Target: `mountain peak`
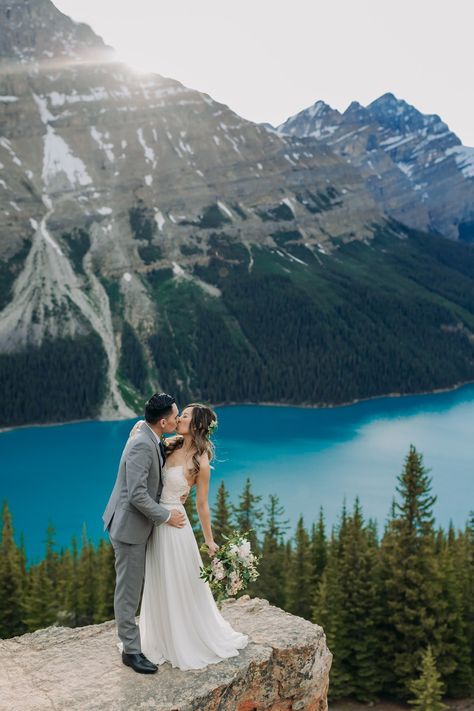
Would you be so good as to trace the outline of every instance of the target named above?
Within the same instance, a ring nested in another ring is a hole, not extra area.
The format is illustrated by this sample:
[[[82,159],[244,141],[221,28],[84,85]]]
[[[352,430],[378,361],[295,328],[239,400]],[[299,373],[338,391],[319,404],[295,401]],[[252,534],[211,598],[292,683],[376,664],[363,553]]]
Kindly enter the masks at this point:
[[[331,106],[322,100],[317,100],[312,106],[307,109],[309,115],[314,118],[316,116],[324,114],[328,112],[332,112],[333,110]]]
[[[403,100],[396,97],[393,93],[387,92],[372,102],[367,106],[367,110],[370,116],[374,119],[384,128],[404,133],[419,130],[427,125],[440,122],[440,117],[424,115],[412,105]]]
[[[364,123],[370,120],[370,116],[366,108],[361,105],[358,101],[352,101],[343,114],[343,119],[349,119],[353,122],[360,123]]]
[[[49,0],[0,0],[0,61],[26,64],[32,62],[60,62],[68,58],[73,60],[100,59],[110,58],[113,52],[87,24],[76,22],[62,12]]]
[[[365,108],[358,101],[354,100],[349,104],[349,105],[345,111],[344,113],[361,109]]]
[[[420,113],[411,105],[402,99],[398,99],[393,93],[387,92],[370,103],[367,107],[368,110],[372,112],[377,111],[383,111],[387,113],[395,113],[400,114],[406,112],[406,111]]]
[[[322,100],[318,100],[311,106],[290,117],[276,129],[282,134],[307,135],[315,137],[320,137],[321,133],[321,127],[329,122],[336,125],[340,119],[340,113]]]
[[[391,92],[386,92],[368,105],[370,106],[378,104],[389,105],[394,105],[404,100],[400,100]]]

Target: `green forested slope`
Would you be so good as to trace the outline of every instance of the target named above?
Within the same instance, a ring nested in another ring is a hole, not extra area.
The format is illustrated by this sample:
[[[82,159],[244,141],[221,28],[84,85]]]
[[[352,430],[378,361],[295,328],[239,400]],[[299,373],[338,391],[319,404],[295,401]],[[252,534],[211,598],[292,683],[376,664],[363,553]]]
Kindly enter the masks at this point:
[[[213,402],[238,401],[272,401],[307,404],[336,403],[393,392],[409,393],[447,387],[474,378],[474,343],[470,332],[474,332],[474,251],[470,247],[431,235],[418,234],[394,224],[379,232],[372,243],[352,242],[341,246],[333,256],[312,252],[303,246],[286,242],[280,251],[254,247],[251,269],[249,251],[220,234],[215,237],[214,257],[208,267],[195,268],[198,277],[221,288],[222,298],[209,297],[197,284],[173,280],[171,272],[152,273],[149,277],[159,309],[156,332],[149,343],[163,387],[186,398],[198,396]]]
[[[73,339],[47,340],[40,346],[21,353],[0,355],[0,427],[19,425],[26,423],[44,423],[88,418],[97,416],[105,394],[106,368],[106,355],[100,338],[94,334]]]
[[[168,267],[142,273],[142,281],[156,307],[154,324],[145,334],[124,319],[124,303],[116,280],[106,281],[116,330],[120,332],[119,384],[130,403],[139,409],[149,390],[161,389],[174,393],[181,401],[198,398],[217,404],[228,402],[272,402],[313,405],[336,404],[394,392],[413,393],[449,387],[474,379],[474,247],[436,236],[417,233],[393,222],[377,229],[373,241],[341,243],[331,255],[305,246],[297,230],[280,230],[273,235],[279,248],[256,246],[249,248],[220,230],[211,235],[211,259],[206,266],[196,261],[192,279],[177,279]],[[42,348],[23,354],[0,356],[0,382],[3,391],[0,425],[58,421],[98,416],[105,393],[105,354],[99,340],[91,336],[74,342],[45,343]],[[217,297],[202,287],[203,281],[219,289]]]

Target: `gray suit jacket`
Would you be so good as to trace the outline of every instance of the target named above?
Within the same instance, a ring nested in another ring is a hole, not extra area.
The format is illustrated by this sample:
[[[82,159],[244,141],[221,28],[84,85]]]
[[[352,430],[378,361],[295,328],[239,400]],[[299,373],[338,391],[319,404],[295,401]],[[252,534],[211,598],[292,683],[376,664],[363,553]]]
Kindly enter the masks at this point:
[[[108,529],[111,536],[117,540],[125,543],[134,544],[146,542],[154,525],[159,525],[168,520],[171,511],[158,503],[163,486],[161,475],[162,461],[158,443],[154,434],[144,422],[137,434],[128,440],[121,457],[116,482],[102,518],[104,522],[104,531]]]

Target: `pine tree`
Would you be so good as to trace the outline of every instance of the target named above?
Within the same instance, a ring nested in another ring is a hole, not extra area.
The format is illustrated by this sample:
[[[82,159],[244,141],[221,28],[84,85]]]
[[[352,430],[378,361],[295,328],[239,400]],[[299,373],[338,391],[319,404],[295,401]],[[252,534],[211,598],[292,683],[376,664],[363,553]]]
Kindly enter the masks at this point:
[[[435,535],[435,551],[436,555],[439,555],[442,551],[446,542],[446,536],[444,530],[440,527],[439,527]]]
[[[429,471],[423,465],[423,456],[417,452],[415,446],[411,445],[405,461],[404,472],[398,477],[399,485],[395,488],[401,499],[401,503],[395,502],[395,509],[399,514],[396,518],[399,527],[407,530],[408,534],[427,533],[431,536],[433,532],[434,518],[432,512],[432,507],[436,501],[437,497],[430,494],[431,478],[427,476]]]
[[[9,637],[21,634],[26,630],[22,618],[22,605],[25,585],[24,560],[24,550],[17,548],[14,538],[11,513],[5,500],[2,515],[2,536],[0,544],[0,637]]]
[[[93,545],[87,536],[86,526],[84,524],[81,550],[78,562],[78,578],[77,607],[78,617],[77,622],[80,626],[92,624],[97,602],[97,573],[95,563],[95,553]]]
[[[26,588],[27,582],[27,571],[26,554],[24,536],[23,532],[21,532],[20,537],[20,545],[18,549],[20,570],[21,586],[24,592]]]
[[[286,589],[287,590],[286,609],[293,614],[309,619],[311,618],[312,599],[314,594],[312,586],[312,570],[311,549],[309,536],[304,526],[303,516],[298,519],[295,535],[295,548],[292,555],[291,560],[287,562],[286,568],[288,577]]]
[[[315,623],[323,626],[333,658],[330,680],[330,693],[332,699],[350,695],[361,701],[375,700],[380,689],[380,683],[376,663],[379,650],[377,623],[379,604],[377,545],[376,532],[372,523],[365,527],[358,496],[355,501],[352,515],[348,515],[344,500],[337,534],[333,528],[327,563],[321,580],[315,591],[312,619]]]
[[[79,591],[80,582],[79,573],[79,558],[77,540],[73,535],[71,543],[71,549],[70,560],[65,561],[66,570],[65,573],[64,608],[70,621],[70,626],[74,627],[80,624],[80,614]],[[69,566],[69,572],[67,569]]]
[[[57,621],[60,626],[66,626],[73,627],[75,624],[75,616],[73,612],[68,609],[69,599],[68,595],[73,575],[72,555],[70,549],[62,550],[59,556],[57,574],[57,593],[56,597],[57,603]]]
[[[468,640],[470,640],[470,649],[471,667],[474,671],[474,511],[471,511],[469,520],[466,526],[460,541],[462,566],[466,569],[463,584],[463,600],[464,618],[466,625],[466,635]],[[474,687],[469,694],[474,696]]]
[[[255,554],[260,554],[259,539],[259,532],[262,526],[263,512],[258,505],[263,496],[252,494],[250,478],[247,478],[245,484],[242,494],[239,496],[238,505],[232,507],[236,526],[240,532],[250,531],[248,538],[251,544],[252,550]]]
[[[451,521],[447,537],[443,536],[439,558],[442,581],[442,588],[441,599],[444,604],[440,605],[439,615],[442,619],[441,623],[445,631],[443,635],[443,681],[446,687],[446,693],[451,697],[463,698],[469,696],[473,688],[474,675],[465,615],[463,590],[466,584],[466,574],[469,568],[463,554],[462,543],[462,537],[457,538]]]
[[[284,509],[280,506],[278,496],[269,494],[269,503],[265,505],[266,518],[263,533],[262,556],[259,565],[259,576],[257,580],[257,595],[267,600],[272,604],[282,608],[285,608],[285,590],[286,572],[285,563],[286,555],[284,539],[284,534],[287,529],[288,519],[283,520]]]
[[[406,698],[411,670],[417,667],[427,644],[432,643],[435,649],[441,649],[445,629],[439,622],[443,615],[441,609],[445,603],[441,598],[441,577],[435,553],[432,507],[437,498],[430,494],[431,481],[422,462],[422,455],[417,452],[414,446],[410,444],[410,450],[405,459],[404,468],[398,478],[399,486],[395,487],[402,500],[393,507],[394,516],[389,520],[381,547],[381,578],[386,607],[381,635],[385,649],[384,684],[387,693],[396,693],[400,699]]]
[[[294,554],[292,542],[290,537],[283,545],[283,559],[284,581],[284,590],[285,610],[289,610],[289,587],[291,584],[291,577],[290,572],[293,566]]]
[[[408,703],[412,704],[417,711],[442,711],[448,707],[441,702],[443,691],[443,685],[436,667],[435,659],[430,645],[429,644],[422,657],[421,668],[421,674],[419,678],[413,681],[409,682],[409,689],[414,694],[414,698],[408,699]]]
[[[378,589],[377,584],[377,553],[373,540],[373,530],[364,526],[363,516],[358,496],[356,497],[352,515],[346,517],[344,528],[341,533],[339,559],[340,563],[340,582],[344,612],[342,622],[345,643],[349,644],[350,653],[346,657],[346,670],[351,679],[352,694],[358,701],[370,701],[375,699],[381,687],[375,662],[379,651],[377,628]]]
[[[323,508],[320,507],[319,515],[317,524],[313,522],[311,533],[311,550],[312,572],[311,576],[313,589],[319,584],[327,562],[327,543],[325,531],[325,526]]]
[[[55,542],[54,538],[55,534],[55,530],[51,520],[48,524],[46,531],[45,550],[45,557],[44,559],[46,574],[51,582],[52,586],[52,598],[51,603],[56,609],[58,606],[57,594],[58,578],[58,570],[59,560],[58,555],[55,549]]]
[[[212,529],[215,542],[219,545],[225,543],[224,535],[230,537],[231,534],[234,527],[231,518],[231,507],[229,503],[229,495],[225,486],[224,480],[222,480],[218,490],[215,506],[212,509]]]
[[[114,618],[114,601],[115,579],[115,557],[113,547],[108,543],[101,539],[95,554],[96,562],[96,571],[97,587],[95,605],[93,619],[96,624]]]
[[[339,532],[333,527],[328,546],[328,554],[327,563],[321,579],[315,592],[312,618],[312,622],[323,627],[326,637],[328,647],[333,656],[331,668],[328,693],[331,700],[351,695],[354,690],[348,668],[348,662],[351,652],[351,641],[348,636],[344,618],[345,611],[342,578],[340,566],[340,548],[338,539],[341,530],[339,524]]]
[[[56,577],[58,560],[58,556],[55,550],[55,543],[54,539],[55,531],[54,527],[51,521],[48,524],[46,532],[46,546],[45,559],[46,571],[51,581],[54,585],[56,581]]]
[[[378,571],[377,580],[379,609],[376,615],[380,648],[383,652],[375,662],[383,688],[388,694],[395,686],[395,673],[393,667],[394,646],[396,635],[393,625],[388,624],[388,608],[386,596],[386,586],[390,585],[390,581],[393,574],[391,567],[396,554],[397,544],[394,527],[394,522],[396,518],[396,499],[392,497],[388,515],[384,523],[383,534],[378,549]]]
[[[29,632],[49,626],[56,622],[56,609],[54,601],[54,592],[53,585],[48,575],[47,568],[44,560],[38,564],[31,567],[29,573],[29,580],[24,602],[24,621]]]
[[[367,524],[367,529],[372,545],[378,548],[378,528],[377,521],[369,517]]]

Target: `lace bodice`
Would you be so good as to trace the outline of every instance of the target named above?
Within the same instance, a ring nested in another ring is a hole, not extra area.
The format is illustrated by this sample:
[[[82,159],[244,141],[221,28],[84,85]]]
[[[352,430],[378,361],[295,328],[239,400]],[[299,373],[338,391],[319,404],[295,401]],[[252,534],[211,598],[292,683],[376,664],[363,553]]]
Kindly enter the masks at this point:
[[[188,493],[191,487],[189,485],[184,474],[184,469],[182,465],[168,467],[166,463],[162,470],[163,486],[160,498],[160,503],[173,504],[181,504],[180,498],[183,494]]]

